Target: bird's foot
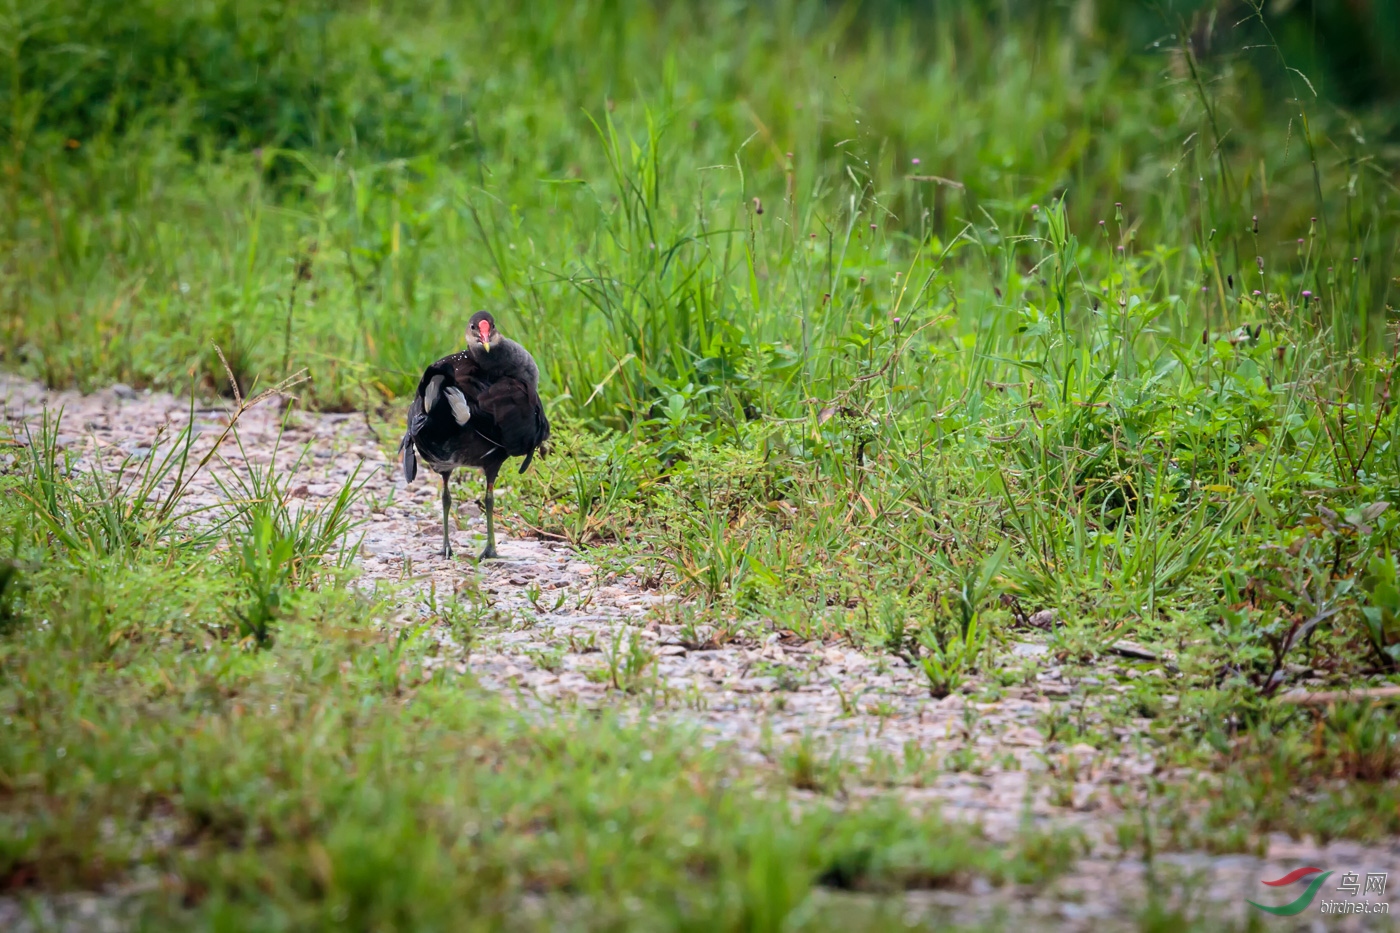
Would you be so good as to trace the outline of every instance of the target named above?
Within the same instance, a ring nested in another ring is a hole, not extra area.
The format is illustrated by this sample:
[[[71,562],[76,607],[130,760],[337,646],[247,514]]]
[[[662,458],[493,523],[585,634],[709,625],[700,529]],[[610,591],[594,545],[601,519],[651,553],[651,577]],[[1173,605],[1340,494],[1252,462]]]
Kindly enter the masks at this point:
[[[450,546],[445,544],[441,552],[441,556],[445,559],[451,559],[453,555],[453,552]]]
[[[499,555],[494,546],[495,545],[489,545],[483,550],[479,556],[478,560],[495,559],[499,559]]]

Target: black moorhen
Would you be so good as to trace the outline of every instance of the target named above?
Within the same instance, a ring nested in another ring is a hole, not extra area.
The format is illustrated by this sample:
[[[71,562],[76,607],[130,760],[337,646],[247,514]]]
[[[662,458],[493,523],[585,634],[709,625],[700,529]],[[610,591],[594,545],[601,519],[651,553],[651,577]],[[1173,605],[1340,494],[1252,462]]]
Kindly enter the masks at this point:
[[[477,312],[469,321],[466,350],[440,359],[425,370],[408,413],[407,431],[400,445],[405,479],[412,483],[417,473],[417,457],[442,476],[443,557],[451,557],[449,526],[451,503],[449,479],[454,468],[474,466],[483,470],[487,484],[484,502],[488,538],[480,559],[496,558],[493,513],[495,479],[502,464],[511,456],[523,456],[522,474],[549,436],[549,427],[538,392],[538,369],[530,353],[514,341],[501,337],[489,312]]]

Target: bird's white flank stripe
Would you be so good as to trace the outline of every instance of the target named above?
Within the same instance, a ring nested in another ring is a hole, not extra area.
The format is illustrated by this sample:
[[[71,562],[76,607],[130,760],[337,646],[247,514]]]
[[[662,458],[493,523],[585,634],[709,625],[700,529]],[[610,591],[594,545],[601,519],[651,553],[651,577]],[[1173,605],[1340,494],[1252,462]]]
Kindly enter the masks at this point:
[[[451,408],[454,418],[459,425],[465,425],[471,419],[471,410],[462,393],[456,387],[448,387],[444,393]]]
[[[439,391],[442,383],[445,377],[439,374],[431,379],[424,393],[424,412],[431,411],[438,399]]]

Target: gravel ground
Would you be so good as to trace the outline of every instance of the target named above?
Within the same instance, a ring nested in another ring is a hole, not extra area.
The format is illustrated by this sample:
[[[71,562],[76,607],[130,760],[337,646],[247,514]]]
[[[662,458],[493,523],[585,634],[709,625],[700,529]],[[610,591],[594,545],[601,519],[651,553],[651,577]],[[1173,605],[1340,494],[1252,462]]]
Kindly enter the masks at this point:
[[[219,501],[218,471],[273,460],[295,472],[292,495],[312,504],[332,498],[354,470],[366,481],[355,515],[363,521],[358,586],[383,587],[400,603],[402,624],[439,616],[429,606],[462,601],[483,618],[467,651],[444,623],[433,628],[439,646],[429,665],[447,665],[544,713],[559,706],[616,704],[698,730],[704,741],[728,742],[753,762],[779,762],[795,742],[846,762],[843,794],[857,795],[896,788],[912,808],[936,808],[951,818],[977,822],[993,840],[1008,840],[1024,825],[1079,830],[1088,846],[1085,859],[1047,890],[971,889],[911,894],[905,904],[910,917],[932,916],[991,925],[1074,930],[1134,929],[1151,891],[1224,929],[1247,922],[1246,897],[1274,904],[1288,898],[1259,884],[1301,865],[1396,875],[1383,900],[1400,884],[1400,839],[1387,846],[1315,845],[1281,836],[1267,840],[1265,856],[1169,854],[1149,866],[1117,849],[1117,826],[1133,817],[1145,779],[1157,766],[1145,719],[1132,722],[1113,752],[1048,740],[1047,723],[1056,715],[1090,716],[1136,677],[1171,677],[1170,660],[1125,657],[1087,677],[1071,678],[1033,639],[1013,645],[1000,662],[1027,670],[1026,683],[984,703],[985,691],[931,699],[920,675],[899,659],[873,657],[841,642],[807,642],[785,631],[718,642],[714,630],[676,625],[673,597],[644,587],[633,574],[602,574],[582,554],[556,542],[515,534],[510,486],[497,492],[499,560],[474,565],[485,529],[473,497],[480,483],[456,485],[455,559],[440,558],[439,484],[434,476],[406,486],[392,455],[398,437],[376,437],[364,415],[291,412],[283,429],[284,403],[274,398],[245,413],[238,427],[243,449],[226,439],[221,454],[227,464],[200,476],[191,487],[191,506]],[[142,457],[190,419],[189,401],[117,386],[90,395],[48,391],[38,384],[0,374],[0,403],[13,431],[47,409],[64,411],[59,441],[88,469],[111,469],[124,457]],[[28,905],[66,929],[101,929],[120,914],[110,896],[70,895]],[[1282,930],[1382,930],[1392,922],[1320,915],[1317,906],[1296,918],[1257,917]],[[650,700],[643,704],[611,684],[606,659],[627,654],[634,637],[648,665],[635,691]],[[195,408],[196,450],[206,450],[227,422],[230,405]],[[22,929],[18,901],[0,898],[0,929]],[[830,910],[853,906],[851,897],[832,893]],[[1328,883],[1319,898],[1339,898]]]

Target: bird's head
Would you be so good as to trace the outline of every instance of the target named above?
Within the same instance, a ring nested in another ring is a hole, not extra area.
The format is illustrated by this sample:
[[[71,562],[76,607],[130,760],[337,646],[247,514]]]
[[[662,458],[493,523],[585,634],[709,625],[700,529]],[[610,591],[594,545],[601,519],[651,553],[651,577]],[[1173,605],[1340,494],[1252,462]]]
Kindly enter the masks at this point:
[[[473,315],[468,326],[466,336],[468,349],[474,353],[478,351],[489,353],[501,338],[496,328],[494,320],[490,313],[482,311]]]

